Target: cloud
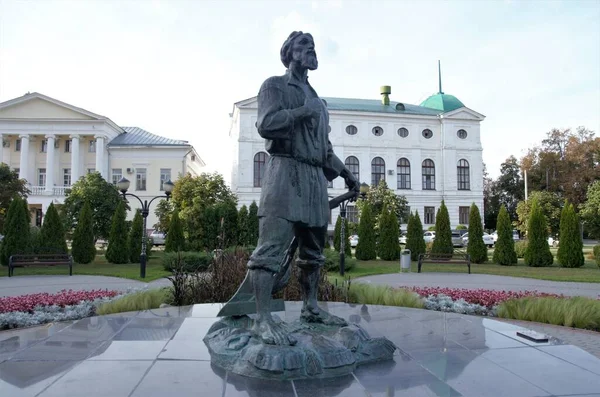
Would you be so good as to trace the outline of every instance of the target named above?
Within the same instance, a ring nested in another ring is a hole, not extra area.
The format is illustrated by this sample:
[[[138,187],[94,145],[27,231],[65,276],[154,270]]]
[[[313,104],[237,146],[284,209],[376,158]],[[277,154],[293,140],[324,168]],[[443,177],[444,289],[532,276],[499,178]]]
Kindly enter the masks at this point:
[[[313,10],[322,10],[341,9],[343,6],[343,0],[314,0],[311,2],[311,6]]]

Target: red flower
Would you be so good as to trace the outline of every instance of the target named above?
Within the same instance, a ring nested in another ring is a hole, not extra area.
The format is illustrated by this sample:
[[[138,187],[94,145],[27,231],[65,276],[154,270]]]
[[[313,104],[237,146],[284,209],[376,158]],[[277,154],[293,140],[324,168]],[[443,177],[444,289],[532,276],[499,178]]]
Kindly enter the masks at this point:
[[[76,304],[82,301],[91,301],[100,298],[109,297],[113,297],[119,294],[119,291],[103,290],[79,291],[67,290],[63,290],[55,294],[40,293],[11,297],[0,298],[0,313],[4,313],[16,311],[28,312],[32,312],[36,306],[47,306],[56,305],[62,307]]]

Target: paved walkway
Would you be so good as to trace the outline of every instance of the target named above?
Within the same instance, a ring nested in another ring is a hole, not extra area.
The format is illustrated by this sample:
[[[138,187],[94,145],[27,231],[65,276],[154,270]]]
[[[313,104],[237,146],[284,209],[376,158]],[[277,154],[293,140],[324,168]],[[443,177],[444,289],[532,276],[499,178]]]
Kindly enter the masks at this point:
[[[600,283],[589,283],[559,282],[533,279],[481,274],[443,273],[394,273],[390,274],[363,277],[355,280],[360,282],[398,287],[405,286],[462,288],[467,289],[481,289],[518,291],[535,290],[542,292],[560,294],[568,296],[582,296],[596,298],[600,298]]]

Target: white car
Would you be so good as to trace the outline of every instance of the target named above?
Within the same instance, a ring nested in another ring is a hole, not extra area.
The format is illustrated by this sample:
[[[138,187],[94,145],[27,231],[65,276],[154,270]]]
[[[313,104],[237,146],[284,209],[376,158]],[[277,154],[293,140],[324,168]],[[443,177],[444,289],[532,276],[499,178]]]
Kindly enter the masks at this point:
[[[407,232],[403,232],[399,238],[399,244],[405,245],[407,242]]]
[[[426,244],[429,243],[433,242],[435,238],[435,231],[425,231],[423,237]]]
[[[559,241],[558,239],[554,239],[551,235],[549,238],[548,236],[548,243],[550,247],[558,247],[559,243]]]
[[[489,234],[484,232],[482,237],[485,245],[491,248],[494,244],[494,241],[493,237]],[[469,237],[468,236],[468,232],[463,235],[463,242],[465,246],[468,245],[468,241]]]
[[[351,248],[356,248],[356,247],[358,243],[359,239],[358,235],[353,235],[349,237],[350,244]]]
[[[166,238],[166,234],[155,230],[149,236],[152,240],[153,245],[155,246],[164,245],[165,243]]]

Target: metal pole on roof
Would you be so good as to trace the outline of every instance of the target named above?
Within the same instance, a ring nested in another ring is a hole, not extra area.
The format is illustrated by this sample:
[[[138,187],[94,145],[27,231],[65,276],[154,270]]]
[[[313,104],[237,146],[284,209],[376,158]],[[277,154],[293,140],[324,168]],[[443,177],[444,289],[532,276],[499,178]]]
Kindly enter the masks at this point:
[[[443,94],[442,88],[441,71],[441,63],[439,59],[438,62],[438,68],[439,86],[439,94]]]

